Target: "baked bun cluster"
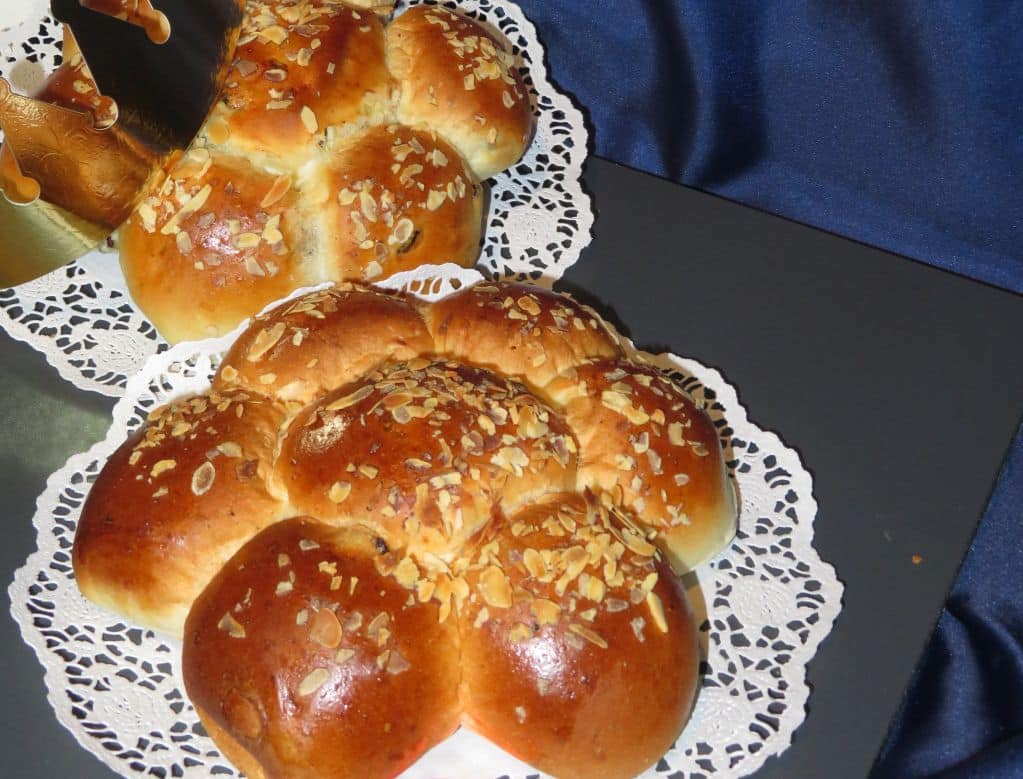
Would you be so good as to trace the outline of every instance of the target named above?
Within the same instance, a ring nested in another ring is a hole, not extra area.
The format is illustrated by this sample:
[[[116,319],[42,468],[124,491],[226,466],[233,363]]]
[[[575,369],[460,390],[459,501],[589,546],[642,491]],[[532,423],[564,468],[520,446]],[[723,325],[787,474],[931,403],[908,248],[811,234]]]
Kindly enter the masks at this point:
[[[565,778],[631,777],[667,751],[690,715],[700,659],[693,614],[677,575],[718,553],[735,533],[736,505],[715,428],[707,416],[667,375],[626,357],[615,335],[595,313],[563,295],[517,283],[479,284],[432,304],[349,282],[296,298],[256,318],[225,356],[208,393],[163,406],[109,459],[84,505],[73,549],[74,572],[84,595],[135,622],[184,637],[184,683],[209,733],[247,777],[392,777],[464,724],[542,771]]]
[[[293,289],[325,281],[378,279],[431,262],[451,262],[468,267],[478,258],[483,222],[483,181],[519,160],[535,129],[528,91],[503,44],[481,25],[441,6],[414,6],[389,22],[390,4],[331,0],[249,0],[236,54],[220,98],[193,147],[172,166],[161,186],[143,200],[120,232],[120,259],[133,299],[170,342],[220,335]]]

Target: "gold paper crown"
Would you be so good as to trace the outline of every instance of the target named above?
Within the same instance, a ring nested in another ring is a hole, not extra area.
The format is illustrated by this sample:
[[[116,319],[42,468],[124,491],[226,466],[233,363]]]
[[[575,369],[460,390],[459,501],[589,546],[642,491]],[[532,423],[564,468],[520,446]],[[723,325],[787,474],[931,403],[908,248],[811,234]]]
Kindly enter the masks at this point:
[[[0,126],[5,136],[0,156],[0,286],[17,285],[76,259],[97,246],[126,219],[144,193],[157,184],[168,161],[191,141],[215,98],[234,47],[241,18],[241,0],[181,0],[171,6],[192,40],[175,40],[176,49],[157,56],[146,51],[167,42],[179,28],[146,0],[53,0],[54,15],[63,20],[78,19],[63,26],[63,62],[34,97],[15,94],[7,81],[0,77]],[[142,90],[128,88],[135,76],[155,62],[155,72],[167,71],[168,94],[181,88],[180,78],[196,78],[203,83],[184,85],[201,98],[189,111],[175,112],[170,99],[165,109]],[[124,74],[109,79],[121,93],[105,94],[87,63],[95,53],[108,74]],[[84,52],[72,28],[80,25],[90,44]],[[103,17],[119,20],[140,29],[126,28]],[[122,94],[129,111],[122,118]],[[192,114],[183,126],[180,113]]]

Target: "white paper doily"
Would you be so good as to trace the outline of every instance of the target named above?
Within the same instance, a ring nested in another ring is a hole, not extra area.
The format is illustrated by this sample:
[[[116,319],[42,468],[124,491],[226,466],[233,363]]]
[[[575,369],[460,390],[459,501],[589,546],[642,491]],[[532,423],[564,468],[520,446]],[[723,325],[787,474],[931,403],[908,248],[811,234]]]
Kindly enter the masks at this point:
[[[443,3],[501,32],[523,64],[523,73],[537,116],[537,132],[523,160],[491,180],[489,214],[479,268],[492,277],[521,279],[548,285],[559,279],[590,241],[593,216],[590,199],[579,182],[588,148],[588,136],[581,112],[549,82],[543,51],[534,27],[511,0],[464,0]],[[63,378],[78,387],[117,397],[123,393],[127,378],[167,345],[130,299],[115,255],[95,252],[28,284],[0,291],[0,327],[40,351]],[[46,14],[47,0],[15,0],[16,5],[30,5],[36,9],[34,19],[0,32],[0,74],[9,77],[18,91],[29,91],[59,62],[60,26]],[[398,3],[400,8],[426,0]]]
[[[805,716],[809,691],[805,677],[806,667],[838,615],[843,589],[830,565],[821,561],[812,544],[816,509],[811,478],[796,453],[774,435],[749,421],[734,389],[718,372],[689,359],[665,354],[646,357],[673,374],[715,421],[726,449],[730,471],[742,500],[738,535],[728,550],[687,579],[697,614],[703,613],[704,674],[693,717],[675,746],[644,776],[671,779],[746,776],[786,748]],[[143,370],[129,381],[125,396],[117,403],[109,435],[87,452],[74,456],[49,479],[33,520],[40,544],[9,588],[13,616],[44,667],[48,698],[58,717],[86,749],[123,776],[192,777],[237,776],[203,732],[180,682],[180,643],[131,626],[86,601],[78,592],[69,563],[76,521],[90,485],[110,455],[154,408],[178,396],[205,391],[222,354],[235,335],[214,340],[182,344],[151,358]],[[419,761],[402,779],[521,779],[540,777],[534,770],[463,729]],[[462,270],[461,283],[470,285],[481,276]]]

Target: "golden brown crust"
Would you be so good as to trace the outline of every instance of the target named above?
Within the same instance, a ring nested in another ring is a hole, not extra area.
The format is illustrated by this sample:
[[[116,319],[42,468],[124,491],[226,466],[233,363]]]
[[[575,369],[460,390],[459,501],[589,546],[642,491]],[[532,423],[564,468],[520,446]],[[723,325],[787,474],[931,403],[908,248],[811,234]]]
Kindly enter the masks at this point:
[[[574,368],[553,381],[546,390],[563,410],[580,443],[580,485],[607,492],[635,513],[640,523],[656,532],[658,543],[679,572],[690,570],[720,552],[735,535],[736,507],[716,429],[706,414],[670,378],[654,368],[620,360],[598,360]]]
[[[621,349],[603,321],[595,313],[568,297],[530,285],[512,282],[479,284],[423,308],[423,313],[439,352],[496,370],[504,375],[523,381],[535,389],[542,389],[557,375],[591,358],[620,356]]]
[[[482,226],[482,187],[456,151],[433,132],[414,130],[398,124],[373,125],[362,131],[347,134],[331,145],[329,161],[318,170],[306,202],[309,218],[317,220],[323,239],[327,267],[322,270],[324,278],[375,279],[430,263],[451,262],[468,268],[478,257]]]
[[[111,457],[84,509],[73,556],[83,593],[135,620],[173,631],[203,582],[213,581],[193,605],[186,636],[185,680],[211,735],[236,764],[255,777],[327,777],[355,764],[368,777],[391,777],[462,722],[540,769],[566,779],[630,777],[652,764],[680,732],[693,702],[698,662],[694,617],[666,558],[682,570],[717,552],[734,533],[735,507],[715,426],[672,379],[651,366],[624,359],[614,333],[591,311],[555,294],[519,284],[486,284],[430,306],[354,283],[301,296],[256,319],[226,356],[209,399],[192,399],[155,413],[146,430]],[[226,470],[224,458],[236,458],[243,467]],[[278,521],[302,512],[311,518]]]
[[[400,83],[399,120],[408,125],[428,125],[436,129],[461,152],[480,179],[485,179],[513,164],[522,156],[533,132],[533,117],[528,94],[511,56],[487,30],[472,20],[442,7],[424,5],[410,8],[389,25],[386,33],[387,55],[391,70]]]
[[[455,363],[421,361],[388,364],[361,381],[342,387],[299,413],[292,421],[282,444],[276,473],[297,509],[325,520],[376,527],[390,545],[418,554],[433,554],[450,561],[488,520],[499,501],[514,505],[548,491],[572,488],[575,482],[575,443],[561,420],[521,387],[482,369]]]
[[[338,530],[303,517],[278,523],[250,541],[224,567],[198,599],[186,624],[183,665],[187,693],[209,722],[230,733],[234,749],[243,749],[268,777],[298,779],[393,777],[457,728],[458,720],[458,639],[453,621],[439,621],[437,604],[417,602],[411,590],[377,568],[382,555],[368,531],[355,529]]]
[[[226,356],[214,381],[214,387],[240,387],[271,394],[291,404],[305,405],[326,392],[355,380],[385,361],[410,359],[420,354],[433,352],[433,343],[417,310],[399,295],[355,284],[341,284],[281,305],[255,320],[237,340]]]
[[[551,495],[497,525],[477,549],[465,577],[471,592],[459,614],[465,724],[532,765],[562,779],[626,779],[652,765],[674,741],[688,717],[696,687],[699,654],[693,615],[678,579],[637,531],[616,521],[591,496]]]
[[[209,143],[228,148],[235,154],[268,153],[294,167],[313,157],[327,128],[390,114],[388,104],[393,80],[385,65],[383,25],[374,14],[333,2],[292,3],[249,1],[233,65],[220,100],[203,132]]]
[[[242,545],[258,531],[281,517],[284,503],[270,494],[265,481],[284,411],[274,402],[239,391],[194,397],[157,410],[144,427],[115,452],[93,486],[80,516],[73,551],[73,564],[79,587],[87,597],[143,625],[179,636],[187,612],[196,596],[218,569]]]
[[[244,318],[306,281],[297,250],[300,228],[292,208],[297,200],[289,179],[259,172],[243,160],[195,148],[178,163],[160,189],[144,199],[120,232],[121,264],[136,303],[169,341],[224,335]]]

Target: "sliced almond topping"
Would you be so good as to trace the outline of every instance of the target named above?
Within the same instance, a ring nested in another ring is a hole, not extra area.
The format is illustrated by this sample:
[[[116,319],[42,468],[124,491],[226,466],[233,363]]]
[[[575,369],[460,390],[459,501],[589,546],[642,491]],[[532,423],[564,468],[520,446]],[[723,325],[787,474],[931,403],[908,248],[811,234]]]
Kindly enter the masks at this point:
[[[412,237],[414,232],[414,223],[408,217],[402,217],[395,225],[393,232],[393,236],[397,244],[402,245],[406,244]]]
[[[511,589],[507,578],[502,570],[494,565],[490,565],[480,574],[479,585],[480,593],[487,604],[497,608],[509,608],[512,604]]]
[[[509,632],[508,639],[513,642],[516,643],[531,639],[533,635],[532,632],[528,626],[522,623],[517,623]]]
[[[407,589],[414,589],[419,578],[419,570],[410,557],[404,557],[392,573],[399,584]]]
[[[309,635],[311,640],[327,648],[333,649],[339,645],[342,635],[342,626],[333,610],[326,608],[322,608],[314,615]]]
[[[264,196],[260,203],[260,208],[268,208],[272,206],[283,198],[285,194],[289,191],[292,185],[291,175],[284,174],[277,177],[269,190]]]
[[[531,296],[520,296],[516,302],[521,309],[532,316],[537,316],[540,314],[541,310],[536,301]]]
[[[224,455],[231,458],[240,458],[242,455],[242,449],[238,444],[232,441],[225,441],[218,444],[216,448]]]
[[[649,543],[638,534],[630,529],[627,528],[622,530],[621,535],[622,541],[630,550],[639,555],[649,557],[654,555],[656,551],[655,547]]]
[[[407,659],[397,650],[392,650],[388,658],[386,668],[388,674],[397,675],[402,673],[410,669],[411,665]]]
[[[675,446],[683,446],[685,443],[682,424],[676,421],[668,425],[668,434],[670,443]]]
[[[640,585],[640,589],[647,593],[651,592],[656,585],[659,578],[658,572],[654,571],[647,575]]]
[[[646,602],[652,618],[656,626],[663,633],[668,633],[668,625],[665,615],[662,601],[655,592],[651,591],[647,593]]]
[[[277,322],[272,327],[262,329],[256,336],[246,355],[246,359],[251,362],[258,361],[279,342],[285,331],[287,325],[283,322]]]
[[[371,222],[377,222],[377,203],[369,192],[365,190],[359,191],[360,209],[365,218]]]
[[[209,461],[205,461],[193,472],[191,480],[191,490],[194,495],[201,496],[208,492],[213,485],[216,474],[213,464]]]
[[[561,611],[561,607],[554,602],[546,599],[536,599],[531,602],[531,610],[539,625],[543,626],[556,624],[559,618]]]
[[[212,120],[207,124],[206,131],[207,138],[214,144],[220,145],[226,143],[230,137],[230,133],[227,121],[219,117]]]
[[[364,399],[373,393],[374,389],[373,385],[368,384],[363,386],[351,393],[335,400],[326,406],[324,410],[331,411],[335,411],[347,408],[355,404]]]
[[[167,235],[176,234],[180,228],[179,225],[182,220],[195,213],[203,206],[213,190],[210,184],[204,186],[182,206],[179,210],[161,229],[161,234]]]
[[[246,634],[244,626],[240,623],[228,612],[223,615],[218,623],[218,628],[228,633],[231,638],[245,638]]]
[[[153,466],[150,473],[152,478],[156,478],[165,472],[174,469],[177,465],[176,460],[170,459],[163,459],[156,462]]]
[[[175,236],[176,245],[179,251],[183,255],[187,255],[192,251],[193,245],[189,235],[187,232],[182,231],[177,233]]]
[[[344,481],[336,481],[331,486],[328,492],[328,498],[334,503],[339,504],[344,502],[348,497],[351,491],[351,483]]]
[[[330,672],[324,668],[317,668],[308,674],[300,683],[298,690],[298,694],[303,697],[310,696],[322,687],[330,679]]]
[[[642,644],[645,640],[644,629],[646,622],[643,617],[636,617],[630,621],[630,625],[638,641]]]
[[[307,106],[303,106],[300,113],[300,117],[303,124],[310,134],[315,134],[318,129],[318,123],[315,113]]]
[[[598,634],[591,629],[577,623],[573,623],[568,626],[570,631],[578,635],[590,643],[602,649],[607,649],[609,644]]]
[[[355,650],[348,648],[343,648],[338,650],[335,656],[335,660],[339,665],[343,665],[355,656]]]
[[[435,211],[441,207],[447,198],[447,193],[443,190],[435,190],[431,189],[427,197],[426,206],[429,211]]]
[[[543,578],[547,572],[547,567],[540,553],[536,549],[528,548],[523,552],[523,563],[532,577],[539,579]]]

